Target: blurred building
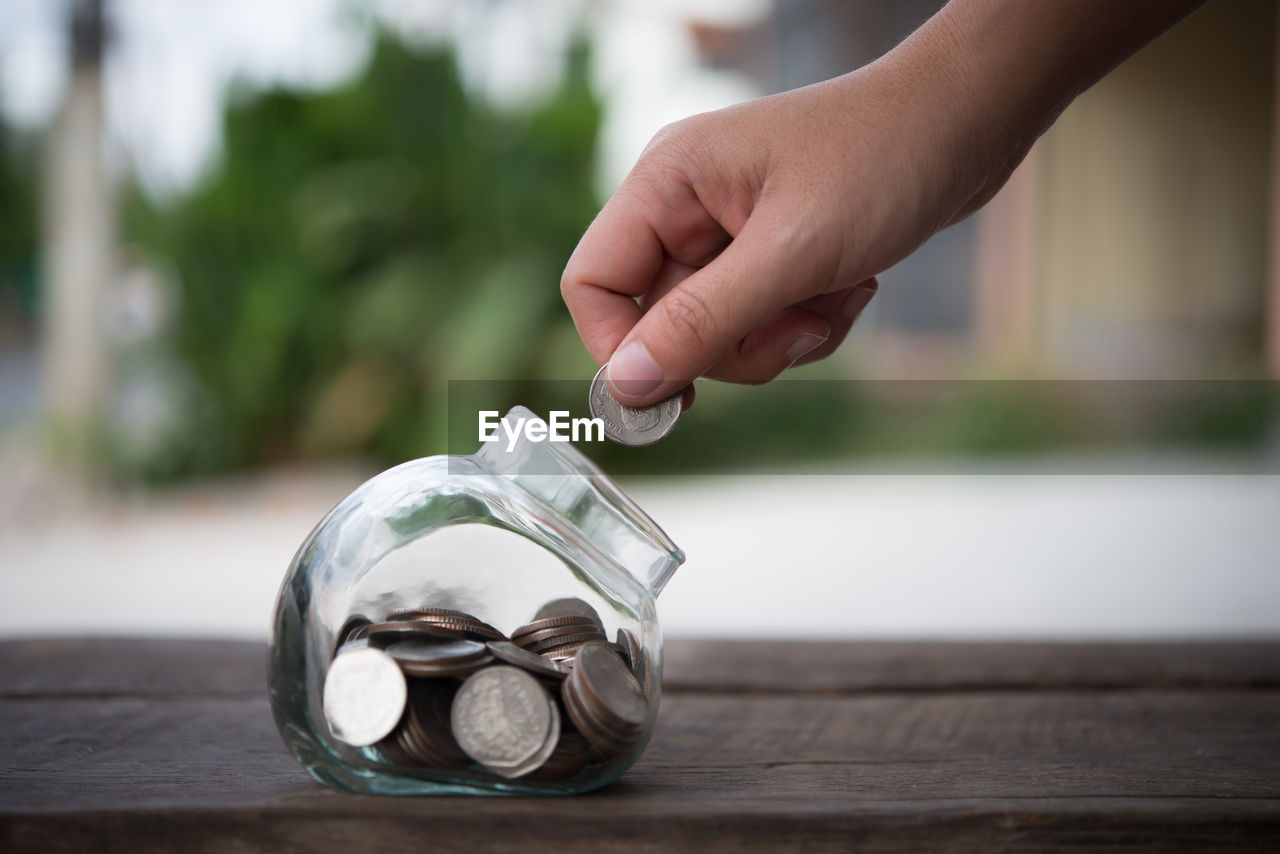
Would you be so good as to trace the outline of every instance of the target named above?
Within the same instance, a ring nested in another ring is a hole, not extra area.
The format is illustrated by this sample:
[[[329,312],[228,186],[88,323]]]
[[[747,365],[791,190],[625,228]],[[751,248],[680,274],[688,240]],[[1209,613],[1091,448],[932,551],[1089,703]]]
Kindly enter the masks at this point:
[[[1142,378],[1253,376],[1265,367],[1280,377],[1280,273],[1275,258],[1280,209],[1270,188],[1279,149],[1275,140],[1277,5],[1267,0],[1209,3],[1131,59],[1076,101],[1037,145],[1003,191],[981,214],[944,232],[884,276],[876,304],[874,345],[856,358],[879,376],[952,376],[959,373]],[[766,91],[781,91],[837,75],[871,61],[908,34],[943,4],[937,0],[776,0],[771,17],[749,28],[731,29],[694,23],[690,29],[705,64],[745,71]]]

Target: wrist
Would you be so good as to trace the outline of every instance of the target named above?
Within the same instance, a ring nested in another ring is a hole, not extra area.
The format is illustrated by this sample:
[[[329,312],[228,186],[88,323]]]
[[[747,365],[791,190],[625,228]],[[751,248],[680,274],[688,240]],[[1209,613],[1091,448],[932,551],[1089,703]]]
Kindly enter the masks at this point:
[[[1138,49],[1206,1],[1202,0],[1027,0],[951,0],[944,8],[879,62],[910,82],[910,98],[933,111],[956,177],[961,208],[967,208],[973,197],[964,194],[1000,185],[1033,144],[1073,99]]]

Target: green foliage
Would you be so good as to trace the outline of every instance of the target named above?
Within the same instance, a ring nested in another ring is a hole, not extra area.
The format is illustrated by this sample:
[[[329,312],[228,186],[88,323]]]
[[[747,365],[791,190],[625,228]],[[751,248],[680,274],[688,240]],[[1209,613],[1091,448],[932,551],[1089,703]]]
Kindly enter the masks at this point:
[[[587,86],[584,47],[572,49],[563,83],[549,99],[518,114],[497,113],[462,88],[450,50],[416,51],[383,36],[364,75],[339,89],[315,95],[275,90],[234,104],[226,115],[222,167],[189,196],[158,208],[139,196],[131,199],[126,227],[152,258],[177,270],[181,310],[172,344],[192,373],[197,422],[187,432],[187,448],[172,448],[144,474],[180,475],[193,470],[249,465],[306,455],[371,451],[387,462],[439,451],[443,441],[446,379],[499,376],[519,385],[538,376],[590,376],[591,365],[581,347],[569,352],[561,344],[573,328],[558,295],[559,272],[598,206],[591,185],[600,106]]]
[[[18,333],[33,323],[35,295],[35,269],[37,252],[36,215],[37,171],[32,149],[0,121],[0,317],[4,318],[0,336]],[[16,322],[20,329],[7,328]]]

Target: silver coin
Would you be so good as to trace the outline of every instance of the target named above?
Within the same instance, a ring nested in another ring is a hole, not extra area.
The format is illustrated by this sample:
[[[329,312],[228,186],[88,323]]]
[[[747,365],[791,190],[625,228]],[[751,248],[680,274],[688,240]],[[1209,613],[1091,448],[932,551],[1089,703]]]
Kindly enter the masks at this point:
[[[515,667],[502,665],[488,668],[469,677],[453,700],[451,723],[454,736],[462,750],[475,761],[489,770],[504,777],[513,778],[532,772],[542,765],[554,750],[560,731],[559,714],[551,697],[538,681],[528,673]]]
[[[489,651],[498,659],[527,671],[536,676],[553,679],[562,680],[568,676],[569,670],[562,665],[520,647],[509,641],[490,641],[487,645]]]
[[[323,692],[323,709],[331,731],[336,738],[352,746],[366,746],[374,744],[392,732],[403,715],[407,697],[407,683],[399,666],[390,655],[372,646],[341,651],[333,661],[326,675]]]
[[[601,643],[587,643],[578,651],[573,678],[580,680],[588,695],[597,705],[602,718],[610,727],[625,730],[640,729],[647,719],[648,705],[640,685],[620,657],[609,645]]]
[[[467,640],[457,640],[445,642],[426,640],[400,640],[386,646],[385,650],[400,666],[406,675],[425,678],[444,676],[464,677],[489,664],[493,660],[483,643]]]
[[[555,648],[572,644],[593,641],[605,641],[606,637],[603,632],[587,631],[588,632],[565,633],[550,636],[524,646],[531,651],[539,654]]]
[[[582,631],[599,628],[603,631],[598,616],[577,616],[568,615],[557,617],[536,619],[516,629],[511,635],[510,639],[518,644],[531,640],[534,636],[549,631]]]
[[[564,708],[574,727],[592,746],[595,752],[604,757],[612,757],[626,754],[635,744],[641,736],[641,728],[618,723],[617,719],[609,720],[608,713],[581,678],[581,673],[575,668],[574,672],[564,684],[561,695]]]
[[[631,446],[644,446],[659,441],[671,432],[682,411],[682,391],[655,404],[643,407],[633,407],[620,403],[609,391],[606,377],[607,365],[601,367],[593,379],[589,390],[589,408],[593,416],[602,419],[606,436],[615,442]]]
[[[538,628],[545,627],[542,621],[551,620],[559,620],[570,617],[588,619],[603,628],[601,619],[595,608],[580,598],[569,597],[550,601],[544,604],[537,612],[532,623],[517,629],[513,636],[525,633],[534,629],[534,623],[539,624]]]
[[[643,689],[644,683],[644,672],[645,658],[643,649],[637,637],[628,629],[624,627],[618,630],[616,638],[616,645],[633,674]]]

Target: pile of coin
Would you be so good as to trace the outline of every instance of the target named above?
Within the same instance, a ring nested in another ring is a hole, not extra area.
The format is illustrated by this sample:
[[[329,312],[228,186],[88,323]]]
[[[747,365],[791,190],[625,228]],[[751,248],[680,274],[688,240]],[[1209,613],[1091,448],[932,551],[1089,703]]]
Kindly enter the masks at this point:
[[[352,746],[373,747],[388,761],[403,766],[457,771],[475,765],[499,777],[554,781],[570,779],[585,768],[625,754],[635,747],[649,718],[650,671],[647,653],[632,632],[622,627],[611,642],[596,611],[580,598],[550,601],[508,637],[488,623],[458,610],[433,607],[394,610],[377,621],[354,615],[341,627],[324,685],[323,708],[333,736]]]

